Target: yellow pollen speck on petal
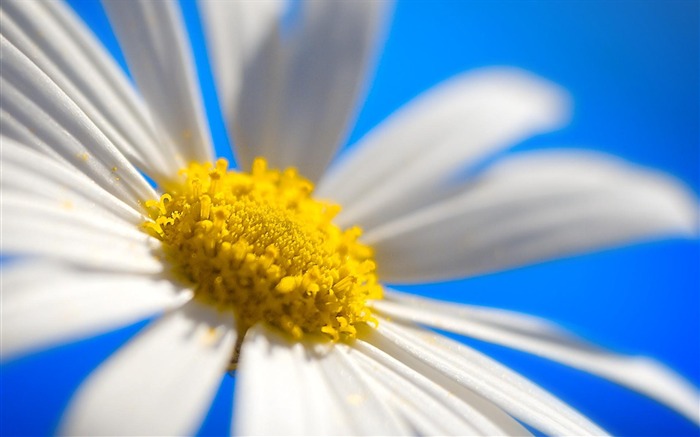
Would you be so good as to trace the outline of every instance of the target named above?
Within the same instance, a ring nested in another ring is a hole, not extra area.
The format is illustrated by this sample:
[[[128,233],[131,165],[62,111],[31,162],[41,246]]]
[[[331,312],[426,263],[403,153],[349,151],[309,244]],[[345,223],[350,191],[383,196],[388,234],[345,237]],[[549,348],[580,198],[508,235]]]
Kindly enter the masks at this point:
[[[220,331],[213,327],[209,327],[206,331],[205,335],[203,337],[204,344],[209,345],[216,343],[219,339],[220,335]]]
[[[227,160],[220,159],[214,164],[192,163],[180,172],[181,180],[164,185],[166,192],[159,199],[144,202],[151,219],[141,226],[145,231],[161,240],[166,257],[179,277],[193,284],[196,298],[222,311],[233,310],[241,332],[260,321],[274,327],[295,339],[325,338],[334,341],[350,341],[357,336],[356,325],[377,322],[367,305],[368,299],[381,299],[382,291],[377,279],[371,248],[360,243],[361,230],[357,226],[343,231],[331,221],[340,210],[338,206],[312,199],[313,184],[297,174],[295,169],[269,170],[265,160],[257,158],[250,173],[229,171]]]
[[[81,161],[86,162],[89,160],[89,156],[87,153],[83,152],[84,153],[79,153],[77,156]]]
[[[362,404],[364,402],[365,398],[361,394],[355,393],[354,394],[350,394],[346,396],[347,403],[350,405],[354,406],[358,406]]]

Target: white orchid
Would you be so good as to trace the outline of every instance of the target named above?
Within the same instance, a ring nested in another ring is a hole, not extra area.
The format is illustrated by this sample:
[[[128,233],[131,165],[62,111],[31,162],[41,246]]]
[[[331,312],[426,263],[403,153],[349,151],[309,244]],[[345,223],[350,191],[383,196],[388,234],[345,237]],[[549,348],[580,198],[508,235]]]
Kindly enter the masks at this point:
[[[174,2],[105,1],[107,11],[140,93],[90,32],[63,3],[4,0],[1,14],[2,252],[29,255],[22,264],[4,269],[2,289],[2,359],[113,329],[157,313],[159,317],[89,376],[70,403],[61,425],[63,434],[181,435],[195,432],[232,360],[237,373],[234,434],[450,434],[529,435],[523,424],[549,434],[586,435],[605,431],[533,383],[477,351],[420,326],[433,327],[536,354],[609,379],[656,399],[698,423],[698,390],[651,358],[621,356],[582,341],[544,320],[501,310],[439,302],[393,291],[382,283],[420,283],[466,277],[625,243],[669,236],[694,236],[697,230],[697,201],[681,185],[665,176],[601,155],[572,151],[529,153],[499,160],[457,185],[452,176],[528,136],[554,128],[566,120],[567,96],[559,87],[517,69],[486,69],[461,75],[416,99],[366,136],[345,157],[328,167],[352,119],[388,8],[384,2],[304,2],[297,26],[282,32],[283,2],[201,2],[221,100],[240,169],[228,170],[223,159],[216,162],[179,7]],[[157,182],[154,190],[141,173]]]

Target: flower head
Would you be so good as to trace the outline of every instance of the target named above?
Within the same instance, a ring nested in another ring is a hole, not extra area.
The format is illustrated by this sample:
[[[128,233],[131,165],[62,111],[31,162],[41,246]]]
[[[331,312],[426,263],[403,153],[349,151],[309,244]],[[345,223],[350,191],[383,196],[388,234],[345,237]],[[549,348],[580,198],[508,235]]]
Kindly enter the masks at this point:
[[[244,335],[247,329],[259,323],[270,324],[298,340],[305,336],[325,336],[334,341],[355,339],[356,333],[355,324],[373,321],[367,300],[381,298],[382,292],[377,280],[371,249],[357,241],[361,231],[356,227],[343,230],[331,222],[338,211],[337,206],[314,200],[310,195],[314,186],[291,169],[284,172],[268,170],[264,159],[255,160],[250,174],[227,171],[227,161],[221,158],[215,166],[192,163],[183,172],[187,178],[184,182],[172,184],[159,200],[145,202],[152,218],[143,225],[154,237],[162,241],[167,256],[184,280],[191,283],[197,298],[223,311],[233,310],[240,334]]]
[[[222,104],[240,168],[231,171],[223,158],[215,161],[180,11],[173,2],[106,1],[108,14],[123,48],[140,96],[90,33],[62,3],[2,2],[2,163],[3,251],[31,255],[23,264],[7,270],[3,289],[3,358],[110,329],[156,313],[159,317],[89,376],[72,399],[60,427],[66,434],[183,434],[195,432],[226,369],[237,367],[235,432],[242,434],[528,434],[524,424],[550,434],[600,434],[598,426],[530,381],[475,350],[421,327],[428,326],[527,351],[605,377],[657,399],[697,422],[698,392],[692,385],[655,361],[620,356],[585,342],[542,320],[498,310],[442,303],[397,292],[383,284],[448,280],[652,237],[695,234],[697,227],[697,200],[670,178],[600,155],[565,152],[535,153],[496,161],[461,185],[449,182],[459,169],[474,167],[501,147],[560,124],[568,101],[560,88],[517,69],[488,69],[457,77],[413,102],[367,136],[351,154],[327,169],[350,121],[388,7],[382,2],[304,2],[298,27],[284,28],[284,2],[201,2]],[[154,190],[141,173],[157,182]]]

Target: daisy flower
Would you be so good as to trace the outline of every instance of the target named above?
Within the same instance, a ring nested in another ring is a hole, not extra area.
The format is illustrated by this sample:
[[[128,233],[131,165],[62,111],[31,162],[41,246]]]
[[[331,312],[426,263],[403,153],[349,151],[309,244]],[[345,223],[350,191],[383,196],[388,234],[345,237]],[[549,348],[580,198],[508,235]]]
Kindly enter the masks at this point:
[[[476,275],[634,241],[697,232],[697,202],[682,186],[665,176],[598,154],[569,151],[533,152],[484,164],[497,152],[529,136],[558,127],[565,119],[567,97],[559,87],[517,69],[484,69],[459,76],[417,98],[363,138],[349,154],[329,167],[350,123],[389,8],[384,2],[303,2],[295,17],[285,16],[284,2],[200,2],[218,89],[238,163],[234,171],[224,159],[215,159],[180,9],[173,2],[104,2],[139,93],[82,22],[62,2],[2,2],[2,76],[2,253],[24,255],[24,260],[4,269],[2,299],[2,359],[114,329],[155,314],[157,318],[90,375],[73,396],[58,431],[73,435],[184,435],[197,431],[224,373],[237,372],[234,434],[447,434],[524,435],[532,428],[548,434],[587,435],[605,432],[574,409],[525,378],[470,347],[425,328],[435,328],[528,352],[601,376],[649,396],[698,422],[698,389],[662,365],[648,358],[622,356],[590,344],[543,320],[502,310],[445,303],[398,292],[384,285],[434,282]]]

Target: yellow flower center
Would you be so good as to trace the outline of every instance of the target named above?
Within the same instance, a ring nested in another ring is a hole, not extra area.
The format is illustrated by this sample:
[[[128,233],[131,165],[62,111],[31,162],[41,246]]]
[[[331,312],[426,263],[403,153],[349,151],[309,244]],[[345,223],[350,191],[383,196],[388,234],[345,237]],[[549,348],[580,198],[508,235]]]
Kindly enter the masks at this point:
[[[165,253],[178,277],[191,283],[197,299],[223,310],[233,310],[241,332],[258,322],[264,322],[285,332],[295,338],[326,338],[336,342],[355,339],[357,323],[376,322],[366,304],[366,300],[381,298],[382,291],[377,281],[371,248],[358,242],[361,231],[357,226],[343,231],[331,222],[340,209],[338,206],[315,200],[311,196],[313,184],[298,175],[295,169],[269,170],[264,159],[255,160],[251,174],[227,170],[227,160],[219,159],[216,165],[193,163],[181,171],[182,181],[165,185],[166,192],[160,199],[145,202],[152,221],[145,222],[143,228],[162,242]]]

